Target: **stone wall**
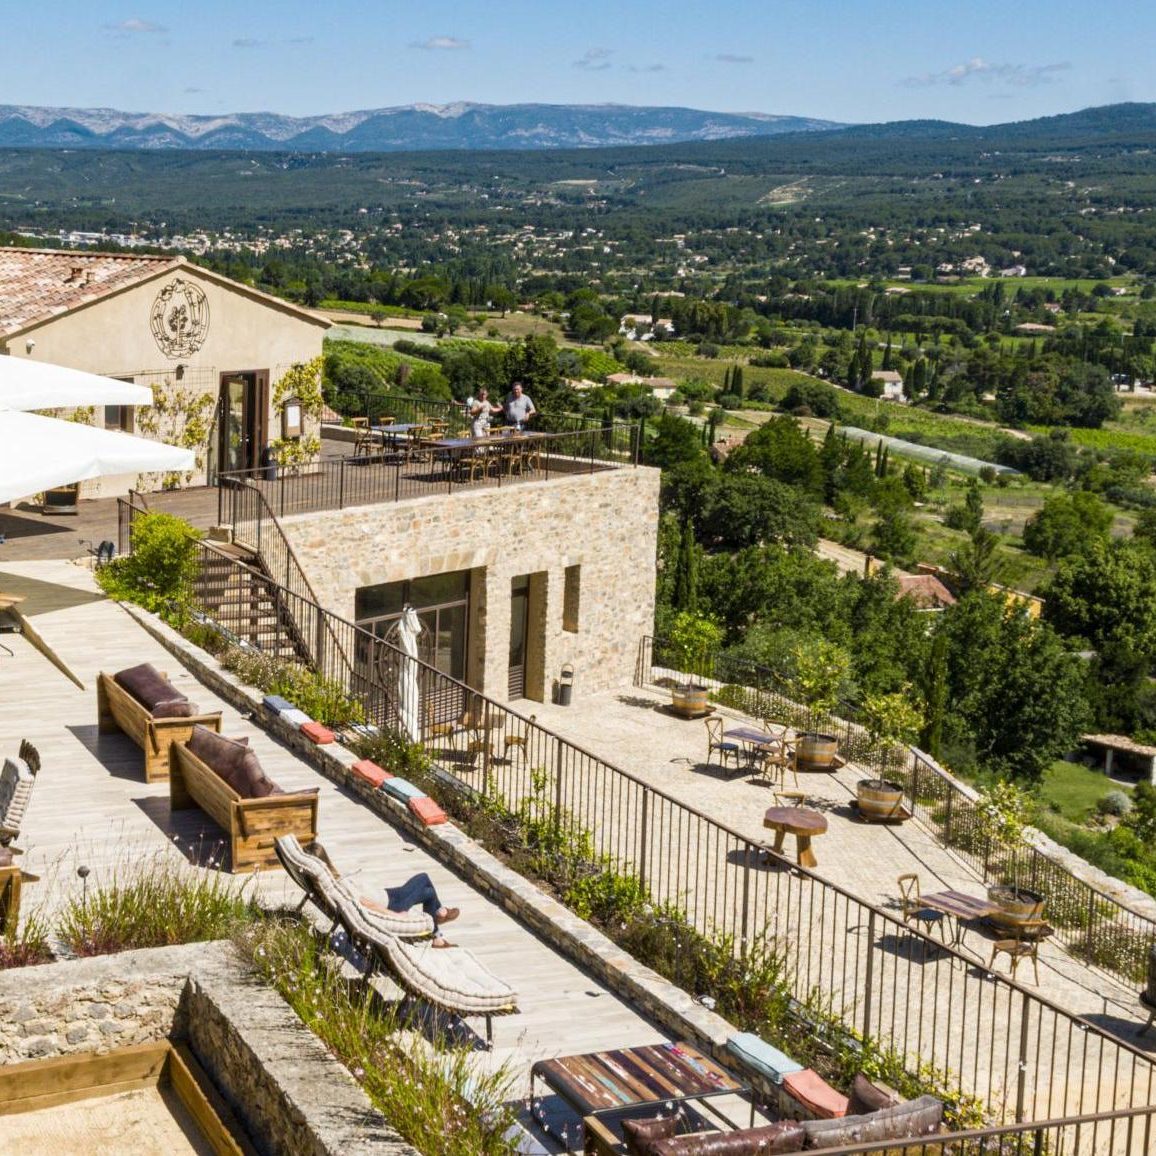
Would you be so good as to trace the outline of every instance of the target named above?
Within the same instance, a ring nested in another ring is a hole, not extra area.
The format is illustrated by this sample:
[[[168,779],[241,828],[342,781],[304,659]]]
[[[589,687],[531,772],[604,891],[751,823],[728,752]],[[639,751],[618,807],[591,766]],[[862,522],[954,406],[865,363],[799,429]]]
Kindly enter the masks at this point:
[[[511,580],[523,574],[536,575],[531,596],[531,658],[537,669],[527,669],[527,691],[536,698],[547,696],[564,663],[575,666],[575,695],[632,683],[638,638],[653,631],[659,471],[640,467],[513,484],[499,489],[463,490],[401,502],[283,518],[283,528],[321,604],[336,614],[353,620],[357,588],[465,569],[472,570],[470,682],[495,699],[506,699]],[[567,566],[581,566],[579,631],[567,632],[562,625],[564,575]]]
[[[65,1055],[104,1054],[123,1047],[169,1039],[188,1042],[197,1059],[239,1117],[259,1152],[284,1156],[418,1156],[374,1107],[354,1079],[272,988],[253,979],[240,964],[230,943],[218,942],[144,950],[0,971],[0,1066]]]

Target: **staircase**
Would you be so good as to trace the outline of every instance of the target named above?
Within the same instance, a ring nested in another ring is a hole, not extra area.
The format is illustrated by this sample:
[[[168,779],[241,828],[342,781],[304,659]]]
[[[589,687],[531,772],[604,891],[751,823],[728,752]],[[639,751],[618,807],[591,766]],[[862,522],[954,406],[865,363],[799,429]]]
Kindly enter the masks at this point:
[[[194,584],[194,598],[201,609],[240,641],[246,643],[275,658],[309,665],[313,661],[310,651],[278,592],[278,587],[269,577],[256,554],[239,545],[214,543],[202,552],[201,567]]]

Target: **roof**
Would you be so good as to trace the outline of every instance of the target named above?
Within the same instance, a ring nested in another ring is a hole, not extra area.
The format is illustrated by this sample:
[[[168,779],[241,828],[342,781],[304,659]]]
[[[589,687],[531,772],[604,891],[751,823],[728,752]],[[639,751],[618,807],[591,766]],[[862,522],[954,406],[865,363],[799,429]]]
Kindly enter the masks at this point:
[[[53,250],[0,247],[0,338],[10,337],[149,280],[182,269],[189,270],[243,294],[327,327],[328,320],[292,304],[192,264],[182,257],[111,253],[96,251]]]
[[[902,574],[896,576],[899,587],[899,597],[908,597],[921,609],[939,609],[956,604],[956,599],[942,582],[932,574]]]
[[[1156,757],[1156,747],[1141,744],[1136,742],[1127,736],[1112,734],[1086,734],[1081,736],[1081,741],[1119,751],[1141,755],[1148,757]]]

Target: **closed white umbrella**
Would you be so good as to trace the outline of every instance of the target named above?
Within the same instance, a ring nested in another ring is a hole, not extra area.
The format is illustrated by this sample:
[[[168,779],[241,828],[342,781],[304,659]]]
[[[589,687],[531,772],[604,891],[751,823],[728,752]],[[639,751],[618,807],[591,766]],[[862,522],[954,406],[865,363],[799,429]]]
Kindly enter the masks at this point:
[[[16,410],[0,409],[0,503],[26,497],[50,488],[103,476],[158,471],[185,471],[195,468],[195,455],[193,451],[130,435]]]
[[[0,408],[27,410],[98,405],[152,405],[152,392],[148,387],[58,365],[10,355],[0,357]]]
[[[406,605],[403,610],[397,629],[398,644],[405,656],[400,660],[398,670],[398,710],[400,726],[412,742],[419,742],[421,737],[418,668],[418,642],[422,627],[418,614],[412,606]]]

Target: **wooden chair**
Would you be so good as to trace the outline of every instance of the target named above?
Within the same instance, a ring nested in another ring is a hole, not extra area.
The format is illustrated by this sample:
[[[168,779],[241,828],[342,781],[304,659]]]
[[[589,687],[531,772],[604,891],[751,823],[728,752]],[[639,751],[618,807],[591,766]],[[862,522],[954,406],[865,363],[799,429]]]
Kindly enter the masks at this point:
[[[943,912],[927,907],[922,904],[918,874],[908,873],[899,876],[897,882],[900,893],[899,899],[902,917],[907,924],[918,924],[925,934],[931,935],[932,929],[938,929],[940,938],[946,946],[945,929],[945,916]]]
[[[759,768],[759,773],[763,780],[772,783],[777,779],[781,786],[786,786],[786,776],[789,772],[793,776],[796,788],[798,787],[796,748],[795,743],[784,738],[780,738],[771,743],[765,744],[756,752]]]
[[[725,769],[728,758],[733,758],[737,769],[742,752],[740,744],[723,739],[723,720],[719,718],[706,718],[705,723],[708,735],[708,753],[707,764],[711,763],[712,757],[717,750],[722,757],[722,765]]]
[[[1051,933],[1051,928],[1044,920],[1025,920],[1019,927],[1013,937],[994,941],[988,970],[993,972],[996,959],[999,954],[1005,953],[1009,956],[1010,966],[1010,976],[1014,981],[1019,963],[1026,958],[1032,961],[1036,986],[1039,986],[1038,961],[1038,950],[1040,942]]]
[[[805,792],[801,790],[781,790],[774,792],[774,797],[776,805],[782,806],[789,805],[798,807],[803,805],[807,801],[807,796]]]
[[[376,436],[371,429],[368,417],[355,417],[350,419],[351,425],[356,432],[353,452],[353,456],[357,458],[373,458],[378,447]]]
[[[529,736],[528,726],[523,732],[516,734],[505,734],[503,748],[505,761],[510,761],[512,748],[519,750],[523,761],[527,758],[527,744]],[[530,724],[536,723],[536,715],[532,714],[528,720]]]

